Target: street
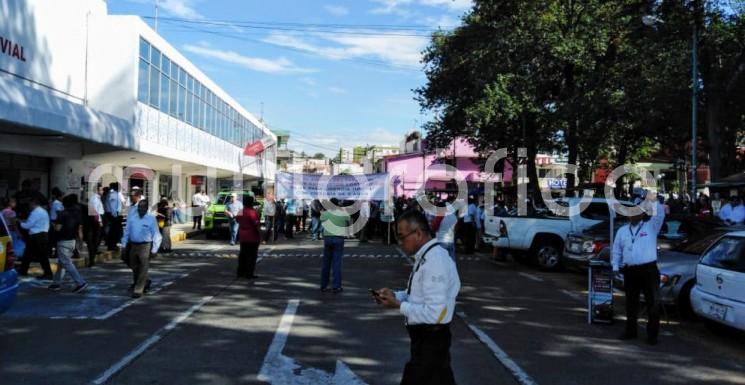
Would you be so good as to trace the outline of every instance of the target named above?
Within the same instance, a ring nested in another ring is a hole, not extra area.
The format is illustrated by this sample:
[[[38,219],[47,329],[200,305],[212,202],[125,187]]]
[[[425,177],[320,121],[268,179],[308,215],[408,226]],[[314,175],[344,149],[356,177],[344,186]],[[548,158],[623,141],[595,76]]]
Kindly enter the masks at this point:
[[[153,292],[135,301],[126,294],[131,275],[118,260],[82,272],[93,285],[82,294],[50,291],[30,278],[24,281],[15,306],[0,318],[0,375],[3,384],[287,384],[292,383],[397,384],[408,356],[409,340],[401,315],[378,307],[371,299],[368,288],[405,286],[412,263],[395,247],[373,242],[361,245],[357,240],[346,240],[343,272],[344,292],[335,294],[318,291],[322,244],[301,234],[296,239],[260,247],[257,281],[235,280],[237,246],[231,247],[223,240],[205,240],[202,236],[175,245],[173,254],[159,256],[152,264]],[[650,348],[641,339],[622,343],[615,338],[622,330],[622,295],[616,298],[616,322],[612,325],[587,325],[585,305],[586,277],[569,272],[544,273],[522,263],[492,261],[489,255],[478,253],[472,256],[460,256],[457,263],[462,282],[456,317],[453,322],[452,366],[459,384],[671,384],[688,383],[745,384],[745,338],[734,332],[711,333],[700,322],[682,321],[673,313],[663,320],[661,344]]]

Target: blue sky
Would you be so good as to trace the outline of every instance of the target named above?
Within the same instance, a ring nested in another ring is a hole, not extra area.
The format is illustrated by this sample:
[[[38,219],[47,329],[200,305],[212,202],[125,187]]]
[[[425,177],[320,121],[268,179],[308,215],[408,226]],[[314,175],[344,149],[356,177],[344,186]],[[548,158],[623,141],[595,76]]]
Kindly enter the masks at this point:
[[[290,148],[311,152],[338,153],[338,148],[369,144],[397,144],[405,132],[429,118],[421,113],[411,90],[425,84],[425,78],[421,70],[420,54],[429,42],[428,34],[439,27],[447,29],[458,25],[460,16],[470,9],[471,0],[273,0],[160,0],[160,19],[158,31],[171,43],[252,113],[258,117],[261,113],[269,127],[291,131]],[[132,14],[146,17],[145,21],[152,25],[156,0],[109,0],[109,13],[114,14]]]

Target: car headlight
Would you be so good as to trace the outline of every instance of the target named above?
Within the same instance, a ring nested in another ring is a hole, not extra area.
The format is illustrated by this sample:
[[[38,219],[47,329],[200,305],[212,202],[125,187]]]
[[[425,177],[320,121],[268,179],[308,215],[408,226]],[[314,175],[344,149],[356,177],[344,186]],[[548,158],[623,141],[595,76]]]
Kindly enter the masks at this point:
[[[582,243],[582,248],[585,253],[592,253],[594,248],[594,245],[592,241],[586,241]]]

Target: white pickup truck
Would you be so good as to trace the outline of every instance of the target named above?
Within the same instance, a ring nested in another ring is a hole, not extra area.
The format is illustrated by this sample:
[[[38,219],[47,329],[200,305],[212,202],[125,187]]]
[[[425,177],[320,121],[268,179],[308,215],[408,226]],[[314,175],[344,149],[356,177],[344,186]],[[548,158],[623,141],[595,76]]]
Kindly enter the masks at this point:
[[[569,233],[573,231],[580,231],[609,218],[610,215],[616,215],[605,198],[591,198],[583,211],[574,215],[562,216],[554,214],[549,211],[536,213],[528,216],[485,216],[485,234],[484,241],[491,244],[497,248],[528,252],[528,257],[534,260],[541,269],[554,270],[558,268],[564,248],[564,243]],[[557,203],[566,207],[577,206],[582,198],[570,198]],[[631,205],[627,202],[620,202],[625,205]]]

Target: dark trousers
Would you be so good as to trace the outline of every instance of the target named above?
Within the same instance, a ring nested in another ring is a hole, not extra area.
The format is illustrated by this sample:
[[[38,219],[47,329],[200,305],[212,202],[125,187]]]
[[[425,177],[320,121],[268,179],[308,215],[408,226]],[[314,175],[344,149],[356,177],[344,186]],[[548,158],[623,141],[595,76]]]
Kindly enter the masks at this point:
[[[128,242],[129,250],[129,265],[132,270],[134,285],[133,292],[139,294],[143,294],[149,280],[149,267],[151,246],[151,242],[136,243]]]
[[[406,325],[411,341],[411,357],[404,370],[401,385],[447,385],[456,384],[450,362],[451,333],[448,323],[443,325]]]
[[[463,222],[463,240],[465,252],[467,254],[471,254],[474,252],[475,244],[475,227],[473,222]]]
[[[259,245],[259,242],[240,242],[240,251],[238,260],[237,277],[250,278],[254,275]]]
[[[109,213],[104,214],[107,216],[109,224],[109,231],[106,238],[107,249],[111,251],[116,250],[118,243],[121,239],[123,231],[123,227],[122,218],[116,215],[116,217]]]
[[[262,239],[263,239],[264,242],[267,242],[275,231],[274,226],[274,216],[266,216],[265,219],[265,225],[266,229]],[[273,238],[276,239],[276,236]]]
[[[626,333],[630,335],[636,335],[638,328],[637,323],[640,304],[640,293],[644,294],[648,314],[647,335],[648,339],[656,339],[659,332],[660,315],[659,302],[659,271],[656,262],[644,264],[643,265],[629,266],[624,267],[621,271],[624,276],[624,280],[626,300]]]
[[[285,236],[288,238],[293,238],[293,227],[295,226],[295,222],[296,218],[295,215],[289,215],[288,213],[286,220]]]
[[[199,216],[193,216],[193,229],[196,229],[201,230],[202,220],[202,215],[197,215]]]
[[[337,289],[342,287],[342,262],[344,243],[344,237],[338,236],[324,236],[324,251],[320,285],[321,289],[326,289],[329,283],[329,275],[333,270],[332,287]]]
[[[101,235],[102,231],[100,222],[97,219],[97,217],[91,216],[89,218],[89,223],[90,223],[87,234],[86,239],[87,246],[89,259],[88,259],[87,263],[89,267],[95,265],[95,259],[101,239]]]
[[[49,257],[51,250],[49,244],[49,237],[47,232],[30,235],[29,237],[19,273],[26,276],[31,262],[34,261],[40,263],[45,276],[52,276],[53,273],[49,261]]]

